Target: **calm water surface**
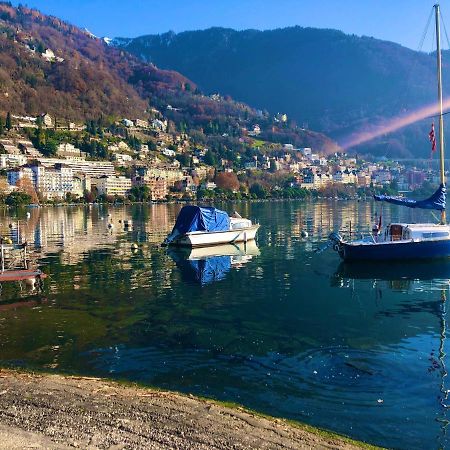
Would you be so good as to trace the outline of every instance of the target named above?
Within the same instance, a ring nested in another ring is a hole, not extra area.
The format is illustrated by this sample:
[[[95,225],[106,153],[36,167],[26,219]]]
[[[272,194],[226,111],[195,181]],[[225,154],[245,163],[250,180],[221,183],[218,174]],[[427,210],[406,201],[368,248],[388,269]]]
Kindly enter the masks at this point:
[[[373,220],[375,204],[360,202],[327,202],[311,204],[293,202],[221,204],[261,223],[257,247],[222,249],[222,255],[169,253],[159,245],[172,226],[180,205],[32,209],[29,221],[24,211],[2,212],[0,232],[24,236],[32,246],[36,263],[49,275],[41,293],[26,285],[4,284],[0,299],[0,364],[125,379],[239,403],[264,412],[313,424],[376,444],[405,449],[450,447],[446,433],[446,390],[450,383],[446,373],[446,300],[450,279],[450,263],[394,265],[342,265],[334,252],[314,253],[332,229],[366,231]],[[394,206],[384,208],[384,220],[424,220],[417,211],[402,211]],[[310,237],[302,239],[301,230],[307,229]],[[137,251],[130,248],[133,242],[140,243]],[[123,227],[124,220],[130,220],[133,226]]]

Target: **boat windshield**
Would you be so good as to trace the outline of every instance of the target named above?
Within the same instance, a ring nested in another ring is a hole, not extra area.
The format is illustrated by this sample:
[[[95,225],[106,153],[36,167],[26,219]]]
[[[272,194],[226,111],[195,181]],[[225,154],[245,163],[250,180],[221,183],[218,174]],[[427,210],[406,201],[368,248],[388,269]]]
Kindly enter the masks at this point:
[[[406,240],[437,239],[448,238],[450,235],[449,231],[443,229],[437,230],[418,228],[411,227],[407,225],[397,224],[390,224],[386,229],[384,236],[384,241],[395,241]]]
[[[396,224],[394,224],[390,226],[390,228],[389,233],[391,242],[392,241],[395,241],[402,240],[403,236],[403,231],[404,227],[402,225]]]

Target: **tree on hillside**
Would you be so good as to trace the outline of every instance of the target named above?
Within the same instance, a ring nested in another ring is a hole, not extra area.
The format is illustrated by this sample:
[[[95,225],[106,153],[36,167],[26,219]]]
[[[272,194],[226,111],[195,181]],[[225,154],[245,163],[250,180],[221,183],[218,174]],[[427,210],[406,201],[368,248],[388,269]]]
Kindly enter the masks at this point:
[[[0,136],[4,134],[4,131],[5,127],[4,122],[2,117],[0,117]]]
[[[0,176],[0,195],[5,195],[10,191],[10,187],[8,183],[7,178],[2,176],[1,178]]]
[[[12,123],[11,114],[12,113],[8,112],[6,118],[6,129],[9,131],[12,127]]]
[[[215,154],[210,150],[209,149],[204,158],[205,165],[206,164],[211,166],[215,166],[217,164],[217,160]]]
[[[6,197],[5,202],[7,205],[12,206],[17,206],[22,205],[29,204],[33,201],[31,201],[31,196],[23,192],[12,192]]]
[[[0,179],[0,201],[3,202],[9,193],[10,191],[10,187],[8,183],[7,178],[3,176],[1,176]]]
[[[191,164],[191,159],[190,155],[186,153],[184,153],[177,155],[176,158],[180,163],[183,167],[189,167]]]
[[[151,192],[150,188],[146,185],[141,185],[139,186],[133,186],[131,190],[130,191],[129,198],[133,201],[147,201],[151,199]]]
[[[58,144],[58,140],[53,130],[48,130],[41,128],[43,127],[38,127],[35,131],[33,136],[31,138],[33,145],[45,155],[47,156],[51,156],[55,155],[57,150]]]
[[[233,191],[238,191],[239,189],[240,184],[238,180],[237,175],[233,172],[220,172],[216,175],[215,180],[214,180],[218,188]]]
[[[16,184],[18,191],[22,192],[30,196],[31,200],[31,203],[37,203],[39,202],[37,193],[34,187],[32,182],[29,178],[25,176],[18,180]]]
[[[255,184],[252,184],[249,190],[250,193],[258,198],[264,198],[267,196],[267,192],[266,191],[262,185],[258,183],[253,183]]]

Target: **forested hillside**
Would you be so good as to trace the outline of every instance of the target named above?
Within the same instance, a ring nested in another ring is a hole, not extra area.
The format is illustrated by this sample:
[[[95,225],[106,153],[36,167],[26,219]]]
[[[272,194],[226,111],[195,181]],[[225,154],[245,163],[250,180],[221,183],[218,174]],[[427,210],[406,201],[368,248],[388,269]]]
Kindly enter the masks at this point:
[[[115,44],[162,68],[178,70],[194,81],[204,91],[228,94],[255,107],[275,112],[285,112],[300,125],[325,133],[344,143],[347,136],[371,126],[435,101],[436,91],[435,59],[433,55],[413,51],[396,44],[367,37],[359,37],[334,30],[321,30],[309,28],[292,27],[267,31],[240,31],[218,28],[176,34],[172,32],[161,35],[142,36],[138,38],[116,40]],[[354,150],[364,152],[371,151],[379,155],[396,156],[427,155],[427,134],[431,120],[427,120],[367,143]],[[446,92],[450,87],[450,83],[446,82]]]
[[[108,46],[105,41],[59,19],[22,6],[15,8],[8,3],[0,3],[0,112],[33,115],[47,112],[62,119],[83,121],[108,116],[112,118],[145,118],[152,109],[162,111],[179,130],[191,133],[239,137],[244,129],[258,123],[264,126],[265,136],[277,142],[289,142],[299,145],[313,146],[322,151],[335,151],[338,147],[322,134],[301,130],[293,124],[286,124],[282,127],[274,127],[270,116],[261,114],[246,104],[234,101],[228,96],[212,98],[202,94],[195,82],[175,71],[160,69],[119,48]]]

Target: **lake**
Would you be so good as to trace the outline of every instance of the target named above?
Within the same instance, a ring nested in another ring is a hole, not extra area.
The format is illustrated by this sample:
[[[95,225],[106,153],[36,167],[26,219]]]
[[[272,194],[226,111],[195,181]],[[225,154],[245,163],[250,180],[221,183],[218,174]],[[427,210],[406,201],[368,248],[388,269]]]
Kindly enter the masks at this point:
[[[26,210],[0,211],[0,232],[29,241],[34,263],[48,274],[41,291],[27,284],[3,283],[0,299],[0,365],[129,380],[163,388],[235,402],[264,413],[305,422],[375,444],[405,449],[450,448],[446,432],[449,379],[446,335],[450,269],[450,262],[415,264],[343,265],[334,251],[319,252],[331,230],[362,232],[368,231],[380,206],[369,202],[326,201],[315,203],[290,202],[216,204],[229,212],[235,210],[261,224],[256,245],[224,248],[219,251],[172,252],[159,245],[172,227],[181,205],[84,206],[29,209],[32,217],[26,218]],[[382,222],[433,220],[429,213],[384,206]],[[310,236],[302,239],[304,229]]]

